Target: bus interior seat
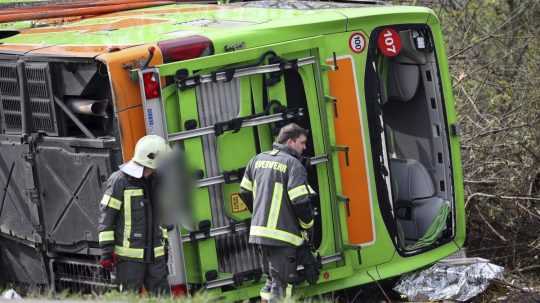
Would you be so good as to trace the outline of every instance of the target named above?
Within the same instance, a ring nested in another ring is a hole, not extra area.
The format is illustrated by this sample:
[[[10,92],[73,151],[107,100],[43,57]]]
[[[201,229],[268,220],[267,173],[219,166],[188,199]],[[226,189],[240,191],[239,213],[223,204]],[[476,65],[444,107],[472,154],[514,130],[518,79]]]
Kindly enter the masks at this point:
[[[387,73],[384,81],[386,99],[383,108],[383,113],[388,152],[395,212],[400,234],[403,242],[411,244],[422,238],[426,233],[446,203],[444,199],[438,196],[432,176],[427,168],[431,169],[429,156],[422,152],[425,144],[421,143],[424,138],[430,138],[431,134],[429,118],[410,121],[413,116],[419,117],[424,115],[423,88],[420,66],[427,63],[427,53],[415,49],[412,34],[412,30],[399,32],[403,42],[401,54],[395,58],[385,60]]]
[[[387,63],[389,64],[387,81],[385,81],[382,94],[383,104],[390,103],[402,103],[407,102],[413,99],[417,91],[420,84],[420,70],[417,65],[403,64],[393,60],[391,60]],[[393,129],[385,122],[385,132],[389,140],[389,153],[394,155],[398,152],[397,148],[395,135]]]
[[[438,214],[441,208],[445,202],[442,198],[435,196],[435,188],[431,176],[425,167],[418,161],[411,159],[401,159],[395,158],[390,160],[390,170],[392,175],[393,185],[393,193],[396,216],[402,228],[406,240],[418,240],[424,235]]]
[[[387,87],[387,95],[388,101],[403,102],[407,102],[413,99],[418,89],[420,82],[420,69],[418,65],[404,64],[394,60],[390,60],[389,63]]]
[[[427,54],[423,51],[416,49],[412,30],[405,30],[399,32],[402,44],[400,54],[394,58],[385,58],[382,64],[388,64],[388,72],[385,81],[381,81],[381,103],[383,104],[393,100],[404,102],[411,100],[415,95],[420,83],[420,70],[419,65],[427,64]]]

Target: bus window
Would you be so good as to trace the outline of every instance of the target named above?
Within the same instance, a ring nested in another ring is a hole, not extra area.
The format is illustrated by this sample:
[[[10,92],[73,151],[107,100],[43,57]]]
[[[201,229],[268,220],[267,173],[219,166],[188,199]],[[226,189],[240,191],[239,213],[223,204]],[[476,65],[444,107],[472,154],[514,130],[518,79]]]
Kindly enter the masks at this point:
[[[378,175],[377,179],[381,210],[388,228],[393,233],[397,246],[404,251],[418,251],[449,240],[453,235],[452,225],[453,201],[451,167],[446,124],[446,116],[439,79],[437,60],[430,30],[425,26],[393,26],[376,29],[372,34],[368,58],[365,85],[373,153],[381,161],[374,161]],[[398,55],[388,54],[377,40],[384,34],[400,41]],[[390,36],[392,32],[396,33],[394,37]]]

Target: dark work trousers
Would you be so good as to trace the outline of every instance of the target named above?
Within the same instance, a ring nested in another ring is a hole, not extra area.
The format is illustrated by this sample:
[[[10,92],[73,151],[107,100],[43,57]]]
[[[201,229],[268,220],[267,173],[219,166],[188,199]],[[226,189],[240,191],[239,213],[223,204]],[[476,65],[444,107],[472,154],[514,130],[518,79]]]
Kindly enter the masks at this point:
[[[152,263],[148,263],[125,260],[119,260],[116,268],[117,270],[117,280],[121,287],[121,291],[130,291],[137,292],[144,286],[147,291],[154,295],[167,294],[169,293],[169,287],[167,278],[168,274],[167,262],[167,258],[163,257],[157,259]]]
[[[261,255],[263,272],[267,274],[268,278],[260,293],[261,299],[270,302],[277,302],[283,298],[291,295],[292,289],[292,283],[297,280],[297,267],[296,248],[291,246],[279,246],[259,245],[259,251]]]

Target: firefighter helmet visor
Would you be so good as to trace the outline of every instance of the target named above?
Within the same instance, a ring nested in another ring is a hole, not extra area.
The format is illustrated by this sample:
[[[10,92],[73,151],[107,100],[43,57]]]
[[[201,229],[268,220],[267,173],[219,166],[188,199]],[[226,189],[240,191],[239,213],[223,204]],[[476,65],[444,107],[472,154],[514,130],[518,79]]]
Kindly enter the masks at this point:
[[[119,165],[120,170],[130,176],[138,179],[142,177],[143,175],[144,170],[144,166],[140,165],[135,162],[131,160],[124,164],[120,166]]]

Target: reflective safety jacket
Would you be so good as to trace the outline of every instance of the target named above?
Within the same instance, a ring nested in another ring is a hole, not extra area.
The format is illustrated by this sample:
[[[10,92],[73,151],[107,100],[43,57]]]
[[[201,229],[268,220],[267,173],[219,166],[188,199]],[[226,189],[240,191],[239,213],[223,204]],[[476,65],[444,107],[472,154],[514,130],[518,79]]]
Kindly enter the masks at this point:
[[[275,144],[272,151],[264,152],[254,157],[248,164],[240,186],[243,192],[252,192],[253,202],[249,242],[254,244],[284,246],[288,245],[295,246],[300,246],[303,242],[300,230],[313,227],[313,219],[310,196],[316,192],[308,185],[306,170],[297,157],[295,152],[284,145]],[[301,207],[295,207],[301,204],[309,204],[309,208]],[[310,212],[306,216],[305,211]]]
[[[165,256],[166,230],[160,227],[158,223],[157,209],[152,202],[151,183],[143,178],[137,179],[127,175],[121,171],[116,171],[108,179],[106,189],[100,204],[100,213],[98,229],[99,235],[99,243],[104,253],[115,253],[122,258],[147,262],[153,262],[154,258]]]

